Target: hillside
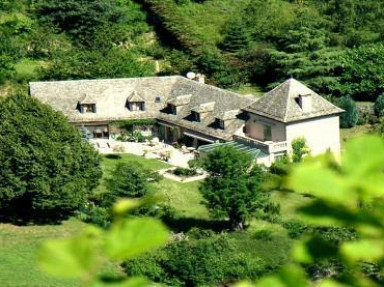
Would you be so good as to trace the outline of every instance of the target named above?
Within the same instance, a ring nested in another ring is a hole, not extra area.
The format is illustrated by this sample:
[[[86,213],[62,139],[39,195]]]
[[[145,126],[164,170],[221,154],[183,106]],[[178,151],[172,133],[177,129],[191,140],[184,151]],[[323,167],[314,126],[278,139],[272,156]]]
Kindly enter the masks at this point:
[[[355,99],[372,101],[384,90],[384,73],[381,68],[384,61],[384,48],[382,44],[384,27],[384,2],[377,0],[360,1],[354,0],[336,1],[258,0],[111,0],[21,1],[0,1],[0,34],[3,40],[0,46],[0,93],[5,94],[32,80],[128,77],[154,75],[184,74],[191,70],[206,73],[209,83],[226,88],[254,93],[269,89],[285,79],[292,76],[306,83],[320,93],[333,96],[348,95]]]

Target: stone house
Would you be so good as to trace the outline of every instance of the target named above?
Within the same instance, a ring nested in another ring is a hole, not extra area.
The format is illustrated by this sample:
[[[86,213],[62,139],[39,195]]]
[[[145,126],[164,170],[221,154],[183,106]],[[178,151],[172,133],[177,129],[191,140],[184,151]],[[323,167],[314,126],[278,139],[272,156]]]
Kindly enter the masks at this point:
[[[30,95],[64,113],[73,125],[86,127],[95,138],[109,138],[120,132],[111,123],[117,120],[144,119],[154,119],[158,124],[149,128],[163,140],[169,142],[181,141],[190,146],[200,147],[203,152],[222,144],[233,145],[241,149],[252,151],[259,161],[268,165],[281,155],[291,152],[291,141],[299,137],[305,137],[313,155],[323,153],[329,150],[336,154],[340,152],[339,133],[339,116],[343,111],[332,104],[301,83],[293,79],[288,80],[258,99],[251,96],[244,96],[179,76],[141,78],[44,82],[30,82],[29,87]]]

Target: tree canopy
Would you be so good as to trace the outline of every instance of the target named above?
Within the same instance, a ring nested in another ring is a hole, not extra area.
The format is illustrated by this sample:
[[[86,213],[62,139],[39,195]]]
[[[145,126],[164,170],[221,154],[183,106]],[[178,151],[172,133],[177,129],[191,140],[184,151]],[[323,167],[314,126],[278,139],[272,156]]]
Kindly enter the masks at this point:
[[[0,100],[0,160],[2,164],[0,171],[0,206],[3,213],[10,213],[17,217],[36,220],[47,220],[65,217],[84,204],[92,189],[96,187],[101,176],[100,159],[95,150],[86,142],[82,140],[79,133],[73,126],[69,124],[64,116],[29,96],[19,94]]]
[[[201,184],[200,189],[205,200],[205,204],[208,208],[213,216],[219,219],[228,219],[234,228],[238,228],[242,229],[247,220],[258,210],[262,209],[268,198],[267,193],[262,190],[261,185],[265,178],[265,171],[259,166],[255,164],[253,159],[249,154],[239,151],[231,147],[221,147],[207,154],[203,161],[203,168],[209,172],[210,176]]]

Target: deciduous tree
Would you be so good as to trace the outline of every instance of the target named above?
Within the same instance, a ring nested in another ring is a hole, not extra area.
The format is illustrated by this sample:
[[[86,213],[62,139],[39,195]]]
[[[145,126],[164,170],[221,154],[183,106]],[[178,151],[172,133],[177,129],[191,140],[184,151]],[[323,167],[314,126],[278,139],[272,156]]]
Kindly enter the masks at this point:
[[[36,99],[23,95],[14,95],[0,101],[0,205],[2,213],[10,213],[18,217],[24,217],[28,219],[43,220],[62,218],[70,214],[85,202],[92,189],[97,186],[102,173],[100,167],[100,158],[94,149],[86,142],[82,141],[80,135],[76,129],[70,125],[62,114],[54,111],[49,107],[41,103]]]
[[[228,219],[234,228],[238,229],[242,229],[247,220],[258,210],[262,208],[268,199],[267,193],[262,190],[261,185],[265,178],[265,171],[259,166],[255,164],[252,155],[237,150],[231,147],[222,147],[208,154],[203,163],[204,168],[211,174],[201,185],[200,189],[205,200],[205,204],[208,208],[213,216],[219,219]]]

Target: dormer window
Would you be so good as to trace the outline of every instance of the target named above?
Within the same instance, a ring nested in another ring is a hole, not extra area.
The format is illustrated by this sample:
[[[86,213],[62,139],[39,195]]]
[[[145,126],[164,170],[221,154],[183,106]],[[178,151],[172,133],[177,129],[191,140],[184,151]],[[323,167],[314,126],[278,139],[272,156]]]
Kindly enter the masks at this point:
[[[175,105],[169,104],[168,103],[167,108],[170,114],[175,115],[177,115],[177,107]]]
[[[145,103],[143,102],[127,102],[127,107],[129,111],[145,111]]]
[[[77,108],[80,112],[81,113],[96,113],[96,105],[97,99],[95,96],[95,95],[85,93],[79,101],[77,107]]]
[[[219,119],[217,117],[216,122],[216,124],[217,128],[222,129],[224,129],[225,128],[224,121],[225,120]]]
[[[144,99],[137,91],[133,91],[128,97],[126,101],[126,106],[129,111],[145,111],[145,103]]]
[[[80,104],[79,107],[80,113],[96,113],[96,104]]]
[[[193,111],[192,112],[192,117],[194,121],[199,122],[200,122],[200,113]]]

